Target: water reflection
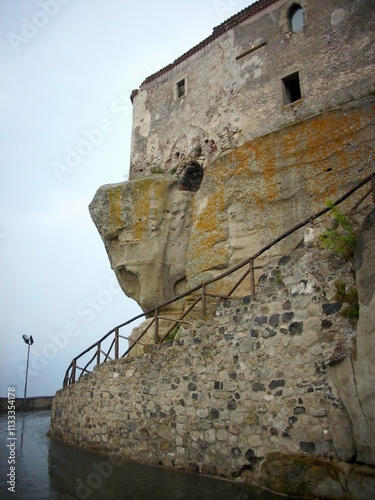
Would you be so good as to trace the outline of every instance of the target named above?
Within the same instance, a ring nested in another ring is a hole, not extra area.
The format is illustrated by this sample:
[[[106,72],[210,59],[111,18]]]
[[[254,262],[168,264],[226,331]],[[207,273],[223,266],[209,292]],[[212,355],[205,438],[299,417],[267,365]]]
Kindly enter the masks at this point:
[[[7,449],[7,444],[10,440],[7,430],[7,414],[0,414],[0,431],[1,453],[2,459],[0,463],[1,484],[0,495],[2,499],[30,500],[43,499],[60,499],[58,492],[54,493],[51,487],[48,469],[48,439],[45,434],[48,430],[50,418],[50,411],[43,412],[16,412],[16,429],[15,433],[16,449],[15,465],[16,469],[16,482],[15,493],[8,492],[7,476],[10,467],[8,463],[7,455],[2,452]]]
[[[131,462],[122,462],[65,445],[50,439],[47,435],[49,427],[50,411],[37,412],[18,412],[16,423],[16,493],[9,492],[6,484],[9,467],[3,453],[7,448],[8,437],[7,432],[7,414],[0,415],[1,454],[2,458],[0,466],[1,482],[0,497],[4,499],[37,500],[86,500],[126,499],[131,500],[211,500],[215,499],[236,500],[248,500],[252,499],[269,500],[282,498],[282,496],[259,490],[244,485],[166,469],[141,465]]]

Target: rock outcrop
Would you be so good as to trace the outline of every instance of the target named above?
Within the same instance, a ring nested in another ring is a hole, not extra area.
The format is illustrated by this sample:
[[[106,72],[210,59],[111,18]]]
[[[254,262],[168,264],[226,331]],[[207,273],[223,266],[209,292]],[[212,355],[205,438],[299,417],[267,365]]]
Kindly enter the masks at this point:
[[[372,165],[370,152],[374,137],[373,117],[375,99],[369,98],[322,114],[276,132],[253,140],[236,149],[230,150],[205,166],[202,182],[192,191],[180,190],[184,172],[174,175],[160,173],[118,184],[104,186],[99,189],[90,206],[90,213],[104,242],[112,267],[124,292],[136,301],[145,312],[206,280],[213,278],[252,255],[282,233],[324,207],[328,200],[335,200],[371,171]],[[303,237],[302,229],[255,261],[258,266],[291,251]],[[251,293],[247,279],[238,290],[238,296]],[[239,276],[229,276],[224,286],[229,290]],[[221,293],[224,284],[220,283],[220,290],[213,284],[210,291]]]
[[[126,295],[137,301],[143,311],[147,311],[185,291],[186,287],[186,266],[187,250],[192,223],[192,192],[178,190],[179,181],[171,176],[155,176],[101,187],[90,205],[90,212],[105,245],[111,265],[122,288]]]
[[[340,397],[349,415],[352,425],[352,433],[356,451],[356,461],[375,465],[375,329],[375,210],[373,210],[366,219],[360,232],[355,251],[354,266],[358,291],[359,307],[359,318],[354,345],[351,355],[346,357],[340,364],[330,367],[330,374],[339,392]]]

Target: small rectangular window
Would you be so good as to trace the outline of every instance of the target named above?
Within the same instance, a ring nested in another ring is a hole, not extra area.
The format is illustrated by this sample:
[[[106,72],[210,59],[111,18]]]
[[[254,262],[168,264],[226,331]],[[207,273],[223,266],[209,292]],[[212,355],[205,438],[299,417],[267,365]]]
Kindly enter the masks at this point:
[[[299,74],[300,73],[296,72],[282,79],[283,88],[284,102],[285,104],[289,104],[301,99],[301,90],[300,83]]]
[[[185,95],[186,91],[185,79],[182,80],[176,83],[177,91],[177,98],[183,97]]]

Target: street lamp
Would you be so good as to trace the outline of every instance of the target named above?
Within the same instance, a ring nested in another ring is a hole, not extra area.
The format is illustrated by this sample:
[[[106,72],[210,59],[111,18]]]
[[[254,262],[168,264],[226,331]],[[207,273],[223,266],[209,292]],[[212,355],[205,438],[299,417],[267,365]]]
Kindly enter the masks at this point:
[[[27,335],[23,335],[22,337],[24,341],[28,346],[27,363],[26,370],[25,383],[24,396],[23,407],[25,410],[26,395],[27,389],[28,369],[29,363],[30,347],[34,342],[33,338],[32,336],[28,337]]]

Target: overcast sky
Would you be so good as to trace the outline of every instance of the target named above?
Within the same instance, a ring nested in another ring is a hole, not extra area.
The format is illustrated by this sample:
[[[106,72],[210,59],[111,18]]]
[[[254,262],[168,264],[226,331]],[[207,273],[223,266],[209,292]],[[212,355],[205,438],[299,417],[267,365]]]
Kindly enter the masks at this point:
[[[27,351],[22,335],[32,335],[35,342],[31,348],[27,396],[53,395],[61,386],[65,370],[75,356],[114,327],[141,312],[138,305],[121,292],[110,266],[103,244],[89,215],[88,206],[100,185],[126,181],[129,166],[132,110],[129,95],[145,78],[168,64],[211,34],[213,28],[251,3],[247,0],[0,0],[0,89],[1,119],[0,236],[1,267],[0,298],[1,302],[0,395],[6,396],[8,386],[15,386],[17,397],[23,397]]]

